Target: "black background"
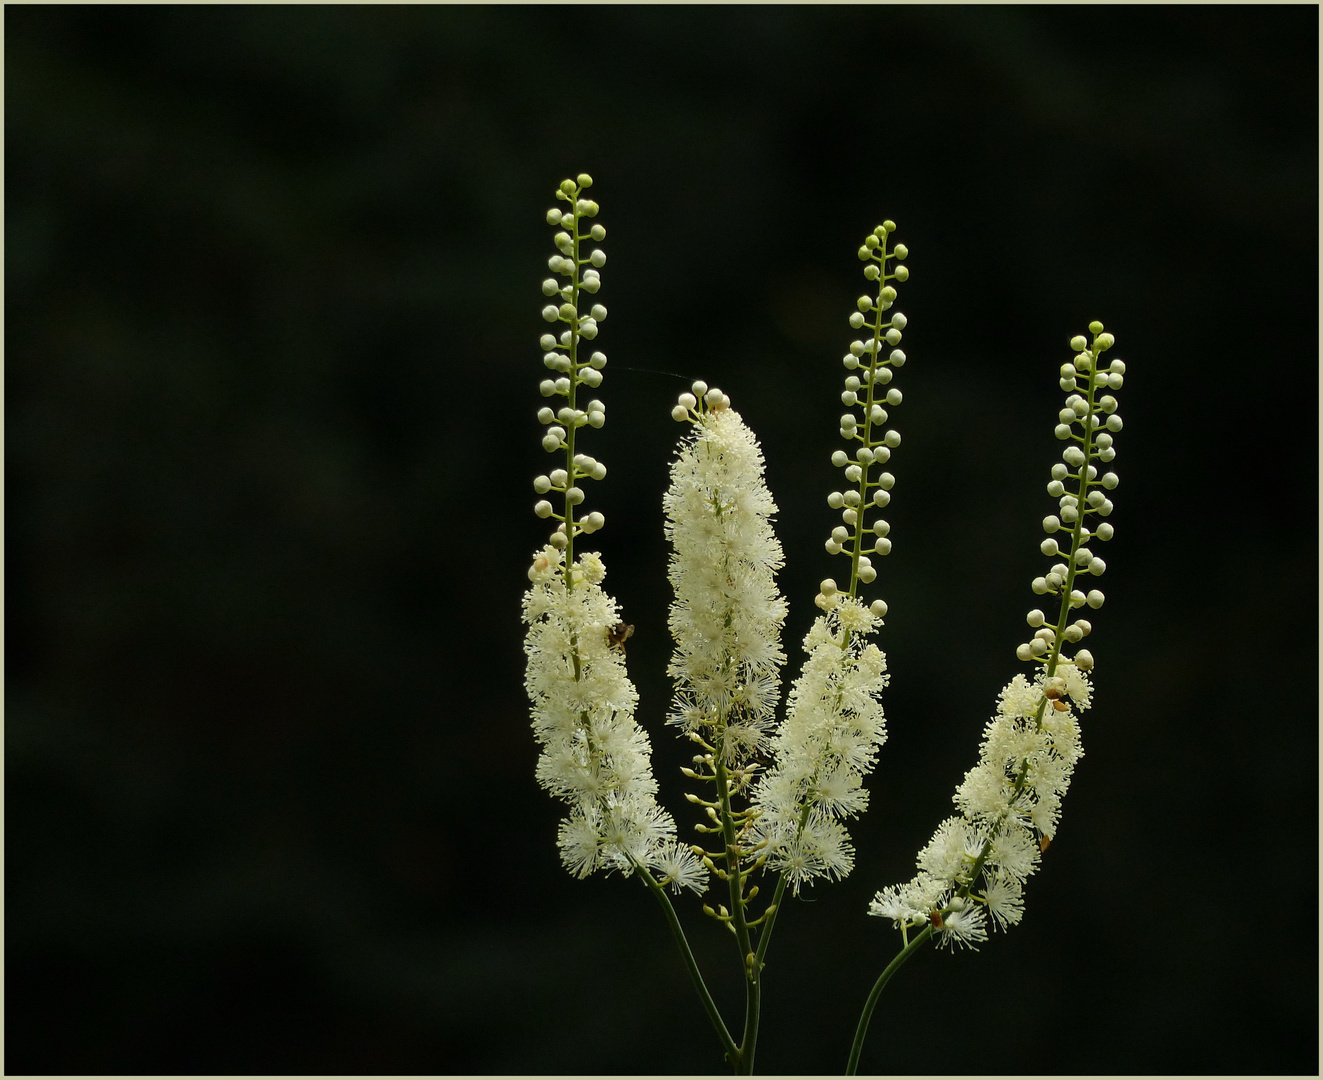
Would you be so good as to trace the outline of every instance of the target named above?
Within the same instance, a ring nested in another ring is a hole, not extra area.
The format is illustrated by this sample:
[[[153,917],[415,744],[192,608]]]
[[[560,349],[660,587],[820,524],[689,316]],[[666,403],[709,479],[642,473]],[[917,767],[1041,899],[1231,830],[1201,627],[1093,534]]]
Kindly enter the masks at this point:
[[[628,649],[665,803],[689,830],[667,706],[666,582],[660,504],[682,376],[720,384],[762,438],[780,515],[792,674],[818,579],[838,569],[824,553],[847,316],[864,285],[854,249],[887,216],[911,250],[895,493],[892,554],[882,564],[890,726],[851,878],[783,911],[769,958],[759,1066],[765,1072],[839,1072],[862,1001],[899,937],[864,911],[875,889],[904,879],[964,772],[1026,628],[1060,398],[1056,369],[1091,318],[1105,322],[1127,364],[1105,608],[1094,617],[1097,694],[1059,836],[1028,889],[1025,922],[972,955],[920,954],[893,982],[874,1021],[862,1068],[895,1072],[1317,1072],[1318,1067],[1317,585],[1318,10],[1314,7],[18,8],[6,7],[6,1042],[8,1072],[720,1072],[720,1056],[652,899],[634,881],[570,879],[553,850],[559,807],[534,784],[518,612],[528,559],[546,532],[531,513],[539,450],[540,284],[552,247],[543,215],[561,178],[590,170],[608,233],[604,277],[607,427],[587,440],[611,475],[591,492],[611,589],[638,630]],[[734,950],[689,900],[680,913],[731,1025],[742,1009]]]

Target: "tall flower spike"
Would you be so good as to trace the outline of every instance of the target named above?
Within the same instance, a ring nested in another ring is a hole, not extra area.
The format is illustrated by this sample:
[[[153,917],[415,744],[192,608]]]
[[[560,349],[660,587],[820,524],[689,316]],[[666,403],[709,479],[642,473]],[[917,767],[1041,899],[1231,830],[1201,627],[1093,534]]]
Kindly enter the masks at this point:
[[[671,485],[663,498],[667,537],[674,546],[668,574],[675,593],[669,620],[676,646],[668,672],[677,682],[669,723],[679,726],[700,749],[686,775],[716,784],[716,802],[691,796],[691,800],[717,809],[748,788],[758,767],[754,757],[768,748],[768,737],[780,691],[780,670],[786,658],[779,640],[787,609],[773,577],[783,564],[783,554],[770,520],[777,509],[764,480],[764,459],[756,438],[722,392],[698,381],[673,410],[673,418],[693,424],[671,469]],[[748,809],[731,813],[737,828],[749,825]],[[721,831],[700,825],[701,832]]]
[[[648,736],[633,719],[638,694],[626,673],[623,648],[624,631],[617,603],[600,588],[606,569],[597,553],[573,554],[576,537],[602,528],[601,513],[581,514],[582,480],[604,478],[605,466],[577,450],[576,433],[584,426],[602,427],[605,411],[599,400],[580,408],[580,385],[597,388],[607,358],[598,352],[582,360],[580,342],[595,338],[606,309],[596,304],[588,316],[579,314],[580,293],[596,293],[605,256],[597,249],[584,257],[580,244],[606,236],[600,224],[583,233],[581,220],[597,215],[598,204],[581,196],[592,180],[585,174],[563,181],[557,194],[571,209],[548,211],[547,222],[563,229],[554,237],[559,253],[548,264],[559,277],[545,280],[542,292],[561,301],[543,308],[543,318],[566,326],[559,336],[543,335],[544,364],[560,377],[542,382],[542,395],[567,399],[557,414],[543,407],[538,418],[549,427],[542,443],[549,453],[564,453],[564,466],[534,480],[538,494],[559,493],[563,509],[559,514],[546,498],[534,507],[538,516],[559,521],[550,543],[536,554],[528,575],[532,584],[523,602],[523,620],[528,623],[526,685],[532,705],[532,726],[542,749],[536,770],[541,785],[570,806],[558,838],[563,864],[580,878],[597,870],[631,872],[639,865],[654,870],[662,882],[701,890],[707,878],[693,852],[676,842],[674,819],[656,804]]]
[[[907,358],[899,346],[907,320],[898,311],[888,315],[898,295],[894,283],[907,281],[908,269],[898,261],[909,255],[905,245],[887,246],[896,225],[887,220],[866,237],[858,252],[873,291],[860,297],[848,322],[853,330],[868,329],[867,337],[853,341],[843,361],[848,374],[841,400],[848,410],[840,419],[840,434],[855,446],[852,454],[840,449],[832,455],[832,465],[843,469],[848,488],[828,495],[828,505],[842,515],[826,544],[827,553],[850,558],[850,581],[844,592],[831,577],[822,581],[815,603],[823,611],[805,639],[806,662],[789,695],[786,718],[773,742],[775,766],[758,785],[756,834],[765,844],[770,867],[784,872],[794,890],[817,876],[843,878],[853,866],[853,847],[842,821],[864,811],[869,796],[862,782],[873,767],[886,735],[880,695],[888,680],[885,655],[867,639],[880,627],[888,606],[879,598],[866,607],[857,592],[877,578],[871,555],[885,556],[891,549],[888,522],[872,515],[888,505],[895,478],[883,469],[901,440],[898,432],[888,427],[889,409],[901,405],[902,393],[890,383]]]
[[[1059,513],[1043,519],[1049,537],[1041,547],[1049,558],[1066,553],[1066,559],[1032,582],[1033,593],[1060,598],[1055,624],[1038,608],[1026,617],[1035,637],[1017,649],[1018,658],[1038,664],[1032,678],[1017,674],[1001,693],[996,715],[986,724],[978,765],[967,773],[953,798],[959,813],[943,822],[917,858],[919,874],[909,883],[880,890],[870,907],[870,914],[891,919],[904,932],[927,923],[940,927],[942,944],[972,946],[986,937],[986,922],[1003,929],[1020,921],[1023,913],[1023,886],[1056,833],[1062,799],[1082,752],[1077,714],[1091,705],[1093,656],[1083,648],[1067,659],[1062,648],[1079,642],[1092,628],[1086,619],[1070,619],[1074,608],[1102,606],[1102,592],[1075,588],[1078,574],[1100,575],[1106,567],[1084,544],[1091,539],[1109,540],[1114,530],[1106,521],[1089,530],[1090,515],[1108,517],[1113,506],[1103,492],[1117,487],[1115,472],[1099,476],[1093,461],[1107,463],[1114,459],[1113,434],[1122,428],[1114,396],[1102,391],[1121,388],[1125,366],[1119,359],[1103,365],[1101,355],[1115,340],[1094,321],[1092,346],[1083,335],[1071,340],[1078,355],[1061,369],[1061,387],[1069,393],[1056,430],[1059,438],[1070,442],[1048,485],[1048,493],[1059,500]],[[1069,553],[1061,551],[1057,535],[1069,534]]]

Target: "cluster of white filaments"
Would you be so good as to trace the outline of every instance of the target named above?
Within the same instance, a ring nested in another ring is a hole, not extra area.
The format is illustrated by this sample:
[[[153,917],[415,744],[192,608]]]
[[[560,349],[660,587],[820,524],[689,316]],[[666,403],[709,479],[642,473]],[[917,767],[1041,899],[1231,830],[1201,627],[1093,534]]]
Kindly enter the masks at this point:
[[[1095,461],[1105,464],[1114,460],[1113,434],[1122,428],[1115,398],[1103,391],[1121,388],[1125,364],[1115,359],[1105,369],[1098,357],[1115,343],[1099,322],[1090,323],[1093,345],[1080,335],[1070,342],[1078,355],[1061,369],[1061,387],[1069,393],[1055,433],[1070,444],[1053,470],[1048,493],[1060,500],[1060,512],[1043,520],[1050,537],[1041,546],[1045,555],[1067,554],[1067,560],[1032,582],[1033,592],[1060,598],[1055,625],[1037,608],[1026,617],[1036,636],[1016,650],[1020,659],[1039,664],[1033,679],[1018,674],[1001,693],[997,713],[986,726],[978,765],[968,773],[953,797],[960,814],[944,821],[918,856],[918,874],[911,882],[879,891],[869,913],[890,919],[904,933],[927,924],[938,930],[942,944],[971,946],[986,939],[988,919],[1001,930],[1020,921],[1023,913],[1023,886],[1056,833],[1063,796],[1082,752],[1077,714],[1090,706],[1092,655],[1082,648],[1069,658],[1062,654],[1063,645],[1077,643],[1092,630],[1087,619],[1070,619],[1074,608],[1102,606],[1103,593],[1075,588],[1077,574],[1101,575],[1106,565],[1084,545],[1091,539],[1109,540],[1115,532],[1108,522],[1088,529],[1089,515],[1108,517],[1113,505],[1103,492],[1118,486],[1114,472],[1099,476]],[[1069,534],[1069,552],[1060,549],[1057,533]]]
[[[1075,711],[1089,707],[1091,692],[1088,676],[1075,665],[1062,664],[1054,676],[1040,673],[1033,682],[1018,674],[1001,692],[997,713],[985,727],[978,766],[968,772],[953,798],[960,813],[943,821],[917,857],[918,875],[908,883],[881,889],[869,907],[872,915],[887,918],[904,931],[931,924],[940,932],[941,944],[974,946],[986,938],[988,917],[1001,930],[1019,922],[1023,914],[1023,886],[1055,834],[1063,795],[1068,788],[1076,761],[1083,756]]]
[[[779,673],[786,657],[779,642],[787,608],[773,578],[783,564],[783,551],[770,522],[777,509],[764,480],[764,459],[756,438],[722,392],[699,382],[679,402],[693,426],[672,467],[670,486],[663,499],[666,536],[674,547],[668,574],[675,593],[669,620],[676,647],[668,672],[678,683],[670,722],[679,726],[707,751],[699,767],[710,766],[712,754],[720,754],[725,765],[739,768],[765,747],[779,695]]]
[[[870,557],[891,551],[888,522],[867,516],[887,506],[896,478],[882,469],[901,440],[898,432],[887,427],[890,409],[902,404],[901,391],[889,385],[907,357],[898,347],[907,319],[898,312],[887,315],[898,296],[893,283],[908,280],[907,267],[887,262],[908,257],[905,245],[887,246],[896,224],[887,220],[866,237],[859,251],[865,278],[876,286],[875,294],[861,296],[848,322],[853,330],[868,329],[867,337],[853,341],[842,361],[848,373],[841,400],[850,410],[840,418],[840,435],[855,445],[852,454],[840,449],[832,455],[832,464],[843,469],[849,489],[830,493],[827,504],[842,515],[826,544],[827,553],[850,558],[850,584],[843,591],[831,577],[823,580],[814,602],[823,611],[804,640],[807,660],[788,697],[786,718],[773,740],[774,766],[758,783],[754,798],[757,815],[753,829],[772,868],[782,871],[795,891],[815,877],[844,878],[853,867],[853,847],[843,822],[864,810],[869,796],[863,784],[887,735],[880,696],[887,682],[885,655],[867,639],[880,627],[888,606],[879,598],[867,606],[858,597],[859,586],[877,579]]]
[[[626,672],[623,648],[628,632],[615,601],[600,588],[606,570],[596,552],[575,557],[574,542],[579,535],[598,531],[604,523],[601,513],[576,514],[585,497],[580,482],[605,477],[605,466],[576,448],[576,435],[583,426],[602,427],[605,407],[595,399],[579,407],[579,387],[599,387],[607,358],[598,351],[581,360],[580,342],[594,339],[607,310],[596,304],[588,315],[579,314],[580,292],[597,293],[605,256],[598,248],[583,257],[579,244],[606,237],[602,225],[583,233],[580,220],[597,215],[597,203],[580,197],[592,179],[583,173],[574,181],[564,180],[556,193],[571,209],[548,211],[547,222],[563,229],[554,236],[559,253],[548,264],[559,277],[543,281],[543,294],[561,300],[542,309],[545,321],[566,324],[558,337],[546,333],[541,339],[544,365],[559,376],[541,383],[542,396],[567,399],[558,412],[543,407],[538,419],[549,427],[542,444],[549,453],[564,453],[564,465],[534,480],[538,494],[559,493],[563,500],[561,513],[545,498],[534,506],[538,516],[559,521],[548,545],[534,556],[522,613],[528,626],[526,684],[532,707],[532,725],[541,750],[536,773],[541,784],[570,807],[557,839],[565,867],[580,878],[597,870],[631,872],[643,867],[655,873],[661,883],[703,891],[707,873],[688,847],[675,841],[675,820],[657,804],[649,738],[633,718],[638,695]]]
[[[711,825],[698,825],[700,833],[747,832],[752,811],[732,809],[732,800],[750,785],[759,766],[754,756],[766,751],[780,691],[780,670],[786,658],[779,640],[788,606],[776,587],[775,574],[783,566],[783,553],[770,521],[777,508],[764,480],[764,459],[756,437],[720,390],[697,381],[671,413],[676,420],[693,424],[671,469],[671,484],[663,499],[667,537],[674,546],[668,574],[675,594],[668,621],[676,646],[668,672],[676,681],[676,693],[668,722],[681,728],[699,749],[685,775],[715,785],[711,799],[689,792],[687,799],[706,808]],[[723,845],[713,852],[698,850],[710,868],[725,860],[736,874],[745,849],[732,853]]]
[[[689,848],[676,842],[674,818],[657,805],[649,738],[634,720],[637,693],[626,672],[623,650],[612,630],[620,623],[617,602],[600,588],[605,572],[600,556],[589,552],[567,567],[560,549],[550,544],[536,556],[529,575],[533,585],[524,598],[523,615],[528,624],[526,685],[532,705],[533,731],[542,748],[536,770],[539,783],[571,808],[559,830],[558,843],[565,868],[580,878],[600,869],[631,873],[636,865],[653,869],[664,883],[702,890],[707,876]]]
[[[873,768],[886,735],[880,695],[887,682],[885,655],[867,639],[883,621],[857,599],[834,594],[831,611],[818,617],[803,642],[808,657],[787,699],[786,718],[772,741],[774,767],[759,780],[753,799],[757,813],[753,834],[764,847],[769,866],[784,873],[795,892],[814,877],[844,878],[853,867],[853,848],[843,821],[864,811],[869,797],[862,780]]]

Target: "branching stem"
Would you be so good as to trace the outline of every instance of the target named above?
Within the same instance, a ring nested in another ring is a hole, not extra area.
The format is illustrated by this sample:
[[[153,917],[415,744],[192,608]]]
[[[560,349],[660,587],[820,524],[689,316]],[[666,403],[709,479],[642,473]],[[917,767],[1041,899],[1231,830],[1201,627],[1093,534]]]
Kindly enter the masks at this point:
[[[695,989],[714,1029],[725,1050],[727,1060],[737,1067],[741,1059],[740,1048],[736,1046],[703,979],[674,909],[664,889],[644,866],[631,858],[631,862],[636,873],[657,899],[680,952]]]

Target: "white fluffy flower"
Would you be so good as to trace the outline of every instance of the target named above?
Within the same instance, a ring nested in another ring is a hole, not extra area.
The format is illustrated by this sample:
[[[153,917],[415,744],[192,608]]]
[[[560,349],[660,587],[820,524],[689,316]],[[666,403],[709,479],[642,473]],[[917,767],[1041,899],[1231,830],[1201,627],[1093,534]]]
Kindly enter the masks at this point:
[[[964,946],[976,950],[976,943],[987,940],[984,910],[971,904],[949,911],[942,919],[939,946],[944,946],[953,950],[957,946]]]
[[[887,682],[885,655],[866,639],[882,622],[855,598],[841,597],[825,615],[819,616],[803,643],[808,654],[801,674],[789,694],[786,719],[772,741],[775,767],[760,781],[753,800],[759,814],[755,828],[759,839],[766,842],[770,867],[787,873],[795,890],[816,876],[844,878],[853,866],[853,849],[842,821],[863,811],[869,798],[862,781],[875,765],[878,750],[886,738],[880,695]],[[831,835],[831,846],[805,844],[802,837]]]
[[[787,608],[773,580],[784,559],[769,518],[777,510],[764,481],[764,460],[755,436],[735,410],[725,407],[700,414],[672,467],[672,482],[663,499],[667,537],[674,546],[668,573],[675,595],[668,620],[676,645],[668,672],[678,683],[669,722],[701,734],[711,745],[721,747],[725,765],[739,765],[764,746],[779,694],[779,672],[785,658],[779,639]]]
[[[1024,914],[1021,883],[1013,878],[992,874],[988,879],[983,898],[988,912],[996,924],[1002,929],[1018,923]]]
[[[1061,695],[1067,694],[1076,708],[1086,708],[1092,696],[1088,674],[1063,664],[1052,679],[1040,673],[1033,682],[1019,674],[1000,692],[997,713],[986,725],[978,764],[966,774],[953,799],[961,815],[944,820],[917,858],[919,874],[910,884],[880,890],[870,908],[870,914],[891,919],[898,926],[916,926],[932,911],[963,904],[945,915],[942,943],[971,945],[985,937],[983,908],[1000,929],[1019,922],[1023,913],[1022,884],[1036,869],[1048,842],[1055,834],[1061,803],[1077,761],[1083,756],[1076,717]],[[919,895],[932,903],[927,909],[913,901]]]
[[[623,652],[612,644],[610,631],[619,621],[618,604],[599,587],[605,572],[598,554],[586,554],[568,568],[572,588],[567,582],[561,553],[550,545],[535,556],[522,609],[528,627],[526,685],[532,705],[532,726],[542,750],[537,767],[538,782],[569,806],[569,815],[560,825],[558,842],[565,868],[581,878],[599,869],[631,872],[633,861],[659,871],[667,880],[701,891],[698,870],[676,849],[674,819],[656,804],[648,735],[633,720],[637,694],[626,673]]]
[[[707,886],[708,872],[690,848],[680,843],[673,843],[664,846],[656,859],[655,866],[660,884],[664,886],[669,884],[678,893],[681,888],[688,888],[701,894]]]
[[[943,880],[934,878],[922,870],[913,880],[902,885],[888,887],[880,891],[870,905],[869,914],[890,919],[897,928],[927,920],[932,912],[939,909],[948,884]]]

